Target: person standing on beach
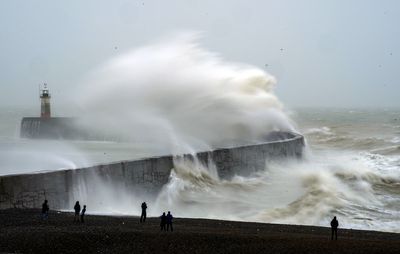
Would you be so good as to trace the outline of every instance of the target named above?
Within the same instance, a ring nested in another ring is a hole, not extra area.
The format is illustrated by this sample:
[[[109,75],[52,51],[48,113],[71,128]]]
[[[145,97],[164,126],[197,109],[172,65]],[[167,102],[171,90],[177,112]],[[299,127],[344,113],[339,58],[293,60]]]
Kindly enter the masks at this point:
[[[86,210],[86,206],[85,204],[81,212],[81,222],[84,223],[84,218]]]
[[[143,202],[141,205],[142,212],[141,214],[140,223],[145,222],[146,218],[146,212],[147,206],[146,202]]]
[[[330,225],[331,223],[331,228],[332,232],[331,235],[331,239],[332,241],[335,234],[335,238],[337,241],[337,229],[339,225],[339,223],[337,219],[336,220],[336,216],[335,215],[331,222]]]
[[[170,227],[172,233],[173,230],[172,223],[173,217],[171,213],[170,212],[169,210],[166,216],[166,217],[167,230],[168,232]]]
[[[41,216],[42,220],[46,220],[48,219],[48,215],[49,209],[48,200],[44,200],[44,203],[42,205],[42,212]]]
[[[164,211],[163,213],[160,217],[161,220],[160,225],[161,231],[165,231],[166,229],[166,221],[167,219]]]
[[[79,205],[79,201],[76,201],[74,208],[75,212],[74,221],[80,222],[79,221],[79,216],[81,208],[80,203]]]

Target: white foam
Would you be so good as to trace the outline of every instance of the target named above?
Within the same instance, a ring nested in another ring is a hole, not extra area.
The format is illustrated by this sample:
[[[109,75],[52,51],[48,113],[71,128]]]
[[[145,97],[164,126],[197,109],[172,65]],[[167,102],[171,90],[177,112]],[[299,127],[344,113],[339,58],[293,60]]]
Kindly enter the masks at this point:
[[[304,134],[316,134],[329,135],[333,135],[333,134],[332,130],[328,127],[324,126],[325,127],[317,128],[310,128],[305,131]]]

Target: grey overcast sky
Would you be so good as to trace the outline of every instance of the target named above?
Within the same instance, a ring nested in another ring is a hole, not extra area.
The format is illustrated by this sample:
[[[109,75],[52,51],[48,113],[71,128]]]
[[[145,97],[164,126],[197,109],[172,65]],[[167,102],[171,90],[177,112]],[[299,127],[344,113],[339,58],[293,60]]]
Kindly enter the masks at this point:
[[[266,0],[262,1],[240,0],[221,1],[213,0],[112,0],[107,1],[93,0],[0,0],[0,87],[0,106],[22,105],[26,106],[37,105],[37,91],[39,83],[47,82],[51,87],[53,95],[62,103],[66,103],[66,98],[78,89],[77,84],[88,72],[117,53],[154,41],[170,33],[187,30],[205,32],[201,42],[206,48],[219,53],[226,60],[244,62],[257,66],[277,77],[278,83],[275,90],[282,102],[290,107],[307,106],[364,107],[399,107],[400,84],[398,76],[400,69],[400,0]]]

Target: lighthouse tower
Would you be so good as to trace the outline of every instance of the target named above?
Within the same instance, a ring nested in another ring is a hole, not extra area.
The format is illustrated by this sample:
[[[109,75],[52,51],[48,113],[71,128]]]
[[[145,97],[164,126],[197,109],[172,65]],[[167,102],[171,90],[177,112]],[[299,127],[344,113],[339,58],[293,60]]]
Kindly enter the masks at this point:
[[[44,89],[40,90],[41,108],[41,118],[49,118],[51,117],[50,100],[51,97],[46,83],[44,85]]]

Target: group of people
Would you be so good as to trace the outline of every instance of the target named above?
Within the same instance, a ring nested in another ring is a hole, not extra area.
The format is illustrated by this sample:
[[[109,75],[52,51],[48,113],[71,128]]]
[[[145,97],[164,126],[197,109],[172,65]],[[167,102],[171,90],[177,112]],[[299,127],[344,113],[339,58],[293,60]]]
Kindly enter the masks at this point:
[[[74,222],[79,222],[79,221],[83,223],[84,223],[84,218],[86,211],[86,205],[84,205],[82,210],[81,212],[81,207],[79,203],[79,201],[76,201],[74,208],[75,214],[74,218]],[[80,215],[80,219],[79,217]]]
[[[86,205],[84,205],[82,211],[80,206],[79,201],[76,201],[74,208],[75,214],[74,219],[74,223],[75,221],[79,222],[79,221],[83,223],[84,222],[84,218],[86,211]],[[42,220],[46,220],[48,219],[49,207],[48,200],[44,200],[44,202],[42,205],[41,218]],[[80,215],[80,219],[79,217]]]
[[[171,230],[171,232],[173,231],[172,220],[173,222],[173,217],[170,211],[168,211],[168,213],[163,212],[163,213],[160,217],[160,227],[161,231],[167,231]],[[82,211],[80,206],[79,201],[76,201],[74,208],[75,213],[74,220],[75,221],[79,222],[79,221],[83,223],[84,222],[84,218],[86,211],[86,205],[84,205]],[[335,236],[336,241],[337,239],[337,231],[339,224],[338,220],[337,219],[335,215],[330,224],[332,233],[331,234],[331,239],[332,241]],[[45,200],[43,204],[42,205],[42,212],[41,217],[44,221],[48,219],[48,215],[49,209],[48,200]],[[142,202],[141,207],[142,211],[140,219],[140,223],[144,223],[146,220],[147,214],[146,209],[147,211],[147,206],[146,202]]]
[[[173,231],[172,220],[173,222],[173,217],[170,211],[169,210],[167,214],[166,215],[164,211],[163,213],[160,217],[161,221],[160,223],[160,227],[161,231],[167,231],[171,230],[171,232]],[[146,209],[147,211],[147,206],[146,202],[142,202],[141,207],[142,211],[140,219],[140,223],[144,223],[146,219],[147,214]]]
[[[173,229],[172,223],[173,217],[169,210],[167,214],[167,216],[164,211],[163,213],[160,217],[161,221],[160,224],[161,231],[169,231],[169,229],[170,229],[172,233]]]

